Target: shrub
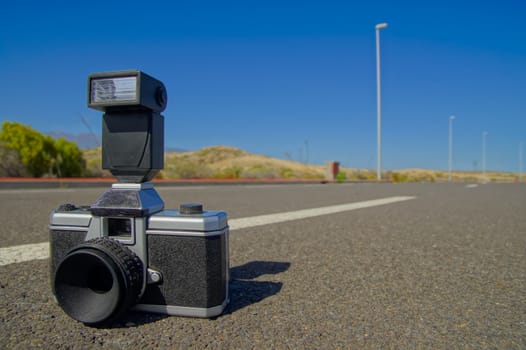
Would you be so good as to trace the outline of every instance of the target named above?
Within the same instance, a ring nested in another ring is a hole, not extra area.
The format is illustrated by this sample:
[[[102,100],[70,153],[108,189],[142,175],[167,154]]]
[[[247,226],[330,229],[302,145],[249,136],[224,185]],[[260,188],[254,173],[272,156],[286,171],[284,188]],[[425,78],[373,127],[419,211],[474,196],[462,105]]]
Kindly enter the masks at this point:
[[[0,177],[16,177],[27,176],[26,172],[25,167],[22,163],[19,154],[15,150],[7,148],[2,144],[0,142]]]
[[[346,181],[347,177],[345,173],[340,171],[336,176],[336,179],[337,183],[342,183]]]
[[[407,174],[395,172],[392,172],[390,175],[391,181],[397,183],[404,182],[408,182],[409,178]]]
[[[85,170],[85,163],[81,152],[75,143],[60,139],[56,141],[51,138],[40,133],[28,126],[15,122],[6,121],[2,125],[2,129],[0,132],[0,140],[5,148],[9,150],[17,153],[25,172],[31,176],[40,177],[44,175],[71,176],[82,176]]]
[[[54,144],[56,151],[55,164],[53,173],[54,173],[60,177],[77,177],[85,175],[86,165],[81,152],[75,143],[68,141],[63,138],[59,138]]]
[[[234,165],[234,166],[229,167],[218,172],[213,175],[214,178],[227,179],[239,179],[242,171],[242,168]]]
[[[294,171],[290,168],[281,168],[280,171],[280,177],[285,179],[289,178],[293,178],[295,176]]]

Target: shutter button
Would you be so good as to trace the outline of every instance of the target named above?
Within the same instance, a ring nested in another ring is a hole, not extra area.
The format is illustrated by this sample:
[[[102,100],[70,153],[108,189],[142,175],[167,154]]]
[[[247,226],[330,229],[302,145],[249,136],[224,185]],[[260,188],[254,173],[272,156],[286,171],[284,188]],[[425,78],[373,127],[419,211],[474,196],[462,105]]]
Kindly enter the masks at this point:
[[[181,204],[180,206],[180,210],[179,210],[181,214],[191,215],[196,214],[202,214],[203,212],[203,208],[202,204],[196,203],[187,203],[185,204]]]

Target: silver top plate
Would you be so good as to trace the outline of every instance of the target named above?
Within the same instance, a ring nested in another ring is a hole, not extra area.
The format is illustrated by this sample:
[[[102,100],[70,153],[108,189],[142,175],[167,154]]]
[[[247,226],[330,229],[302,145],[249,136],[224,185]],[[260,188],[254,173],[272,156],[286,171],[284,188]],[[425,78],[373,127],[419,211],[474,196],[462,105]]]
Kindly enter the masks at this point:
[[[52,211],[50,218],[50,225],[55,226],[63,226],[88,227],[92,218],[91,212],[83,211],[58,212]]]
[[[152,230],[171,231],[192,231],[203,232],[223,230],[227,225],[227,216],[226,212],[218,211],[205,211],[201,214],[191,215],[184,215],[176,210],[164,210],[149,217],[148,224],[148,231]]]

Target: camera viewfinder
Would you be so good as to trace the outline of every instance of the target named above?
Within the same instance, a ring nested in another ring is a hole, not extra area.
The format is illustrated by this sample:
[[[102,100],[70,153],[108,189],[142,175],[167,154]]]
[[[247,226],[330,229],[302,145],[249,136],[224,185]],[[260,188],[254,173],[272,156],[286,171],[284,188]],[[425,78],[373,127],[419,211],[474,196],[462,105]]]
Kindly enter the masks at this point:
[[[125,239],[130,239],[132,236],[132,225],[131,218],[107,218],[107,233],[109,237],[113,237]]]

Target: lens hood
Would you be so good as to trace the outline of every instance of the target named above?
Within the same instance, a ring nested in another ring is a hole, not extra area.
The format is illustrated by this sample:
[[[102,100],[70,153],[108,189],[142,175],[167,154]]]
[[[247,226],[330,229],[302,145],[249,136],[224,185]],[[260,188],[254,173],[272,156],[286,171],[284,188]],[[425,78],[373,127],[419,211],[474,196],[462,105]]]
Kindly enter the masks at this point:
[[[55,275],[54,283],[55,293],[58,303],[67,314],[73,318],[88,325],[97,326],[108,324],[119,318],[133,305],[138,301],[144,279],[142,262],[133,252],[118,242],[108,238],[98,238],[93,240],[87,241],[68,252],[58,266]]]

